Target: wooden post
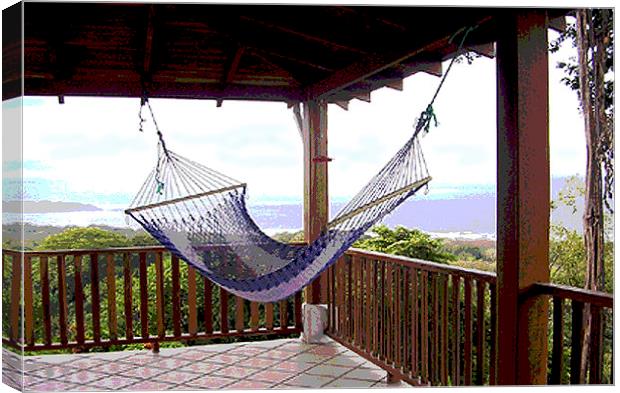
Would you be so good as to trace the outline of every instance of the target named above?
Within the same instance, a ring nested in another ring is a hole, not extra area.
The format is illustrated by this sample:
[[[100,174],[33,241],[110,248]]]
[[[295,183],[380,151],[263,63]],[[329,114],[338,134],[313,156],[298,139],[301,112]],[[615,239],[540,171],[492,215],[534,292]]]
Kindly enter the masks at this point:
[[[549,282],[548,252],[549,244],[550,186],[548,116],[548,58],[546,14],[538,10],[512,10],[503,14],[498,24],[497,57],[497,301],[495,305],[497,312],[497,383],[502,384],[545,384],[547,376],[547,300],[541,297],[519,302],[519,292],[535,282]]]
[[[305,241],[309,243],[318,238],[328,222],[329,217],[328,186],[328,162],[324,160],[317,160],[318,157],[327,157],[327,103],[322,100],[307,100],[303,105],[302,133],[304,150],[304,227]],[[319,304],[327,299],[321,299],[321,283],[325,281],[325,274],[306,288],[306,302],[310,304]]]

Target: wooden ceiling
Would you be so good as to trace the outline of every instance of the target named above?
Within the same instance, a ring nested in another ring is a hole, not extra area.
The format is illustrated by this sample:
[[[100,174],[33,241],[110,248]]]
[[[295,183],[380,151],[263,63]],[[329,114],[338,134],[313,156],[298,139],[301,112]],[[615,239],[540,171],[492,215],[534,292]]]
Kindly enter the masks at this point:
[[[236,99],[281,101],[291,103],[310,98],[322,98],[345,107],[350,99],[370,100],[371,91],[384,86],[401,89],[403,78],[420,71],[441,75],[441,61],[455,54],[457,42],[449,42],[450,37],[462,27],[478,25],[468,38],[468,48],[492,57],[495,26],[498,15],[510,9],[351,6],[201,5],[192,4],[44,3],[24,3],[24,95],[141,97],[146,89],[149,97],[185,98],[225,100]],[[18,70],[3,73],[3,100],[20,95]],[[3,43],[3,56],[16,56],[20,51],[11,50],[19,43]],[[566,14],[561,10],[551,10],[552,18]]]

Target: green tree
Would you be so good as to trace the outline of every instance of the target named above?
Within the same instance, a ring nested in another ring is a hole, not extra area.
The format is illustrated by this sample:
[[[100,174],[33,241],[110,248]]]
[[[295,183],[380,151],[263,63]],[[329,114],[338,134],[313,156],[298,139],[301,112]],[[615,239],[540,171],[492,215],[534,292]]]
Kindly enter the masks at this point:
[[[141,233],[136,235],[128,242],[130,242],[132,246],[156,246],[161,244],[154,238],[150,235],[146,233]]]
[[[417,229],[408,229],[399,225],[393,230],[384,225],[380,225],[373,228],[372,231],[375,235],[359,241],[354,244],[354,247],[404,256],[443,263],[447,263],[456,259],[456,256],[446,251],[442,239],[434,239],[429,235]]]
[[[46,237],[37,248],[40,250],[78,249],[88,248],[89,249],[98,249],[116,247],[122,247],[129,246],[130,242],[124,235],[93,227],[81,228],[68,228],[60,233],[52,235]]]

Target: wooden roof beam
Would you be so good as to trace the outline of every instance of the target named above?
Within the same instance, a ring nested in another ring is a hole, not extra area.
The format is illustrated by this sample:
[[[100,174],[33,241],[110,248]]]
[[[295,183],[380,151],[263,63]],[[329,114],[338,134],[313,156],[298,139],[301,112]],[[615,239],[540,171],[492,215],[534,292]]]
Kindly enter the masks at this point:
[[[235,51],[224,70],[224,73],[221,81],[222,89],[225,89],[233,81],[238,70],[240,65],[241,59],[245,51],[245,47],[239,46]],[[216,107],[222,107],[223,99],[218,99],[216,103]]]

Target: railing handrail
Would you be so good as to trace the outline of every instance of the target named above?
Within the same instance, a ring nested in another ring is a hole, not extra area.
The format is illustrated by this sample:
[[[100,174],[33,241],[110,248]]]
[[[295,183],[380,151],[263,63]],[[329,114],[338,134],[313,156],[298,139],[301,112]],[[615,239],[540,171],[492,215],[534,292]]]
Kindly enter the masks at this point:
[[[413,258],[360,249],[352,248],[347,251],[348,255],[366,258],[372,258],[425,270],[434,272],[450,274],[463,277],[469,277],[486,281],[492,283],[496,283],[496,274],[491,272],[454,266]]]
[[[131,252],[135,253],[146,252],[150,252],[167,251],[166,247],[159,245],[151,245],[149,246],[138,246],[116,247],[95,248],[73,249],[36,250],[26,250],[2,249],[2,252],[9,254],[20,254],[22,253],[29,256],[49,255],[68,254],[79,254],[102,253],[110,253]],[[290,242],[286,244],[293,246],[302,246],[307,244],[304,242]]]
[[[602,307],[614,309],[613,308],[614,295],[608,293],[563,285],[550,283],[542,283],[538,282],[531,285],[521,293],[521,296],[525,298],[542,295],[548,295],[559,298],[573,300],[582,303],[586,303]]]

